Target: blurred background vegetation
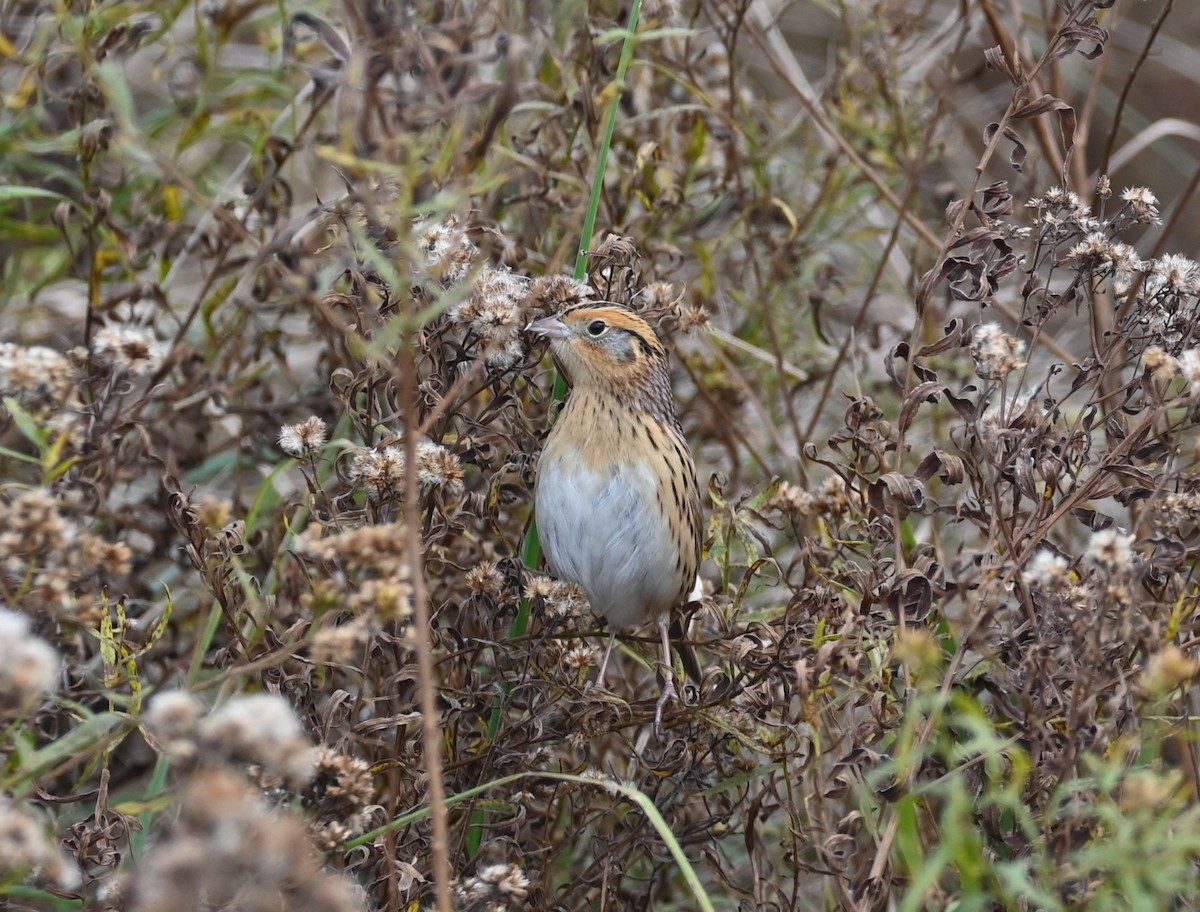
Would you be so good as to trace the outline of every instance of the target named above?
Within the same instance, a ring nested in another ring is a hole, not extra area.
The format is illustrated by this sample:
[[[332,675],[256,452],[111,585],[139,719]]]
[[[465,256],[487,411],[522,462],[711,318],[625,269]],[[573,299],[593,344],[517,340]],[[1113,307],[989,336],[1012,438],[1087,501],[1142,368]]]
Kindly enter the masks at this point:
[[[0,5],[0,899],[10,909],[1183,909],[1196,907],[1200,780],[1195,747],[1200,522],[1197,207],[1200,10],[1168,0],[653,2],[15,2]],[[569,276],[650,316],[672,352],[676,395],[707,495],[703,596],[683,609],[706,671],[654,737],[653,630],[624,638],[613,695],[586,690],[605,631],[576,593],[542,576],[529,532],[536,457],[554,406],[554,371],[521,328],[581,294]]]

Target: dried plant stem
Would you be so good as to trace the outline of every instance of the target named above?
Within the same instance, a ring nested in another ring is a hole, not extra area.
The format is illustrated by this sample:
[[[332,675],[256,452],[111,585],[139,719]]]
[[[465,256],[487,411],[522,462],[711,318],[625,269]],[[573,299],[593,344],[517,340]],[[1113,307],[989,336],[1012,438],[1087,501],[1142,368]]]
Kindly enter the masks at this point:
[[[1156,45],[1158,36],[1174,5],[1174,0],[1167,0],[1151,26],[1138,57],[1131,67],[1123,84],[1111,120],[1112,124],[1100,160],[1098,174],[1107,175],[1131,90],[1137,76]]]
[[[900,219],[925,243],[938,250],[934,269],[942,262],[950,245],[960,232],[967,210],[965,206],[942,240],[907,207],[879,174],[841,133],[831,121],[818,101],[797,81],[796,74],[781,57],[775,46],[778,40],[776,23],[756,5],[755,13],[768,22],[750,20],[748,31],[774,71],[788,86],[814,121],[862,176],[870,182],[880,195],[897,213]],[[984,168],[1003,138],[1003,130],[999,128],[981,158],[972,183],[963,198],[970,198],[974,195]],[[1066,349],[1046,335],[1037,340],[1057,357],[1069,363],[1073,358]],[[1008,302],[996,298],[991,304],[1016,326],[1023,324],[1020,317]],[[1008,123],[1017,105],[1014,101],[1001,119],[1001,127]]]
[[[421,505],[417,478],[416,433],[405,433],[405,479],[406,491],[404,517],[406,553],[409,561],[414,615],[413,635],[416,639],[415,649],[419,672],[423,747],[433,828],[432,857],[438,912],[452,912],[450,888],[449,831],[440,748],[441,727],[438,720],[437,689],[428,594],[424,582],[424,559],[421,530]],[[405,428],[416,428],[420,423],[416,396],[417,378],[414,355],[416,343],[407,324],[399,347],[402,406]]]

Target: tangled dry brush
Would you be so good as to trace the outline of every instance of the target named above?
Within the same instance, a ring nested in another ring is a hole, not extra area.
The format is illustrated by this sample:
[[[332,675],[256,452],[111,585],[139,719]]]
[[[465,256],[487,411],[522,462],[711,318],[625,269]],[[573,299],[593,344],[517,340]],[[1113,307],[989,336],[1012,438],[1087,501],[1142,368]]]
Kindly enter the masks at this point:
[[[347,3],[306,8],[218,1],[201,5],[8,3],[1,28],[0,295],[0,891],[6,908],[112,910],[1194,908],[1200,835],[1195,737],[1200,526],[1200,266],[1182,255],[1195,176],[1167,197],[1104,175],[1131,163],[1125,148],[1173,3],[911,4],[639,4]],[[703,593],[684,610],[705,670],[654,736],[653,630],[625,638],[613,694],[590,690],[604,630],[578,591],[543,574],[529,521],[537,452],[563,390],[524,325],[587,297],[625,303],[653,320],[671,351],[679,410],[706,488]],[[600,227],[580,240],[594,186]]]

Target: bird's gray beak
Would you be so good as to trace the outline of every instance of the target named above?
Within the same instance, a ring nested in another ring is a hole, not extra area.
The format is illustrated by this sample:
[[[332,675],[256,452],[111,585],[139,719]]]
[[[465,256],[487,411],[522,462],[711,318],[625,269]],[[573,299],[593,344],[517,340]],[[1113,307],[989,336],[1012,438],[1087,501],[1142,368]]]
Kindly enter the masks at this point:
[[[546,337],[551,340],[568,339],[570,331],[563,321],[557,316],[550,316],[532,322],[526,326],[525,331]]]

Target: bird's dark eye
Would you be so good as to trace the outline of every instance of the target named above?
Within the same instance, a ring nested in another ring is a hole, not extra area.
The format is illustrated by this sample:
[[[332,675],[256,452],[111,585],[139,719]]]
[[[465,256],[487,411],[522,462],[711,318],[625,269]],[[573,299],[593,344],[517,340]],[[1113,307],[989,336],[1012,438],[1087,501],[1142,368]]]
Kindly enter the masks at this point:
[[[588,324],[586,331],[591,337],[596,338],[602,336],[607,329],[607,324],[602,320],[597,319]]]

